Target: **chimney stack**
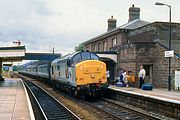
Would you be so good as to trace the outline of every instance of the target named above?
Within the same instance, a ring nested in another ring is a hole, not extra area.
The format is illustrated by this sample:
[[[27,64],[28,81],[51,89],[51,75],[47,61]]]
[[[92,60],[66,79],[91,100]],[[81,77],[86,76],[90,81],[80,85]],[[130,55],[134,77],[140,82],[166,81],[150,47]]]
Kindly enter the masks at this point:
[[[129,18],[128,22],[129,22],[133,20],[140,19],[140,8],[136,7],[135,8],[133,3],[132,7],[129,8]]]
[[[112,15],[110,19],[108,19],[108,27],[107,31],[110,31],[114,29],[115,27],[116,29],[116,24],[117,20],[113,18],[113,17]]]

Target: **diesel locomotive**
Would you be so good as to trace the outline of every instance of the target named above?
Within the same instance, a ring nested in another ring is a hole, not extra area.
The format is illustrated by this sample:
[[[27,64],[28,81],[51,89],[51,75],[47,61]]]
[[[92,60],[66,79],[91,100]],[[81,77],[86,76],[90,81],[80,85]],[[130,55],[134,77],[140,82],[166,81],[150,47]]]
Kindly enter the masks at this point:
[[[69,54],[63,57],[58,58],[50,62],[39,63],[37,62],[34,64],[30,64],[26,66],[21,68],[19,72],[23,74],[30,75],[38,77],[45,78],[56,88],[58,88],[72,94],[83,97],[89,96],[96,97],[100,95],[105,91],[108,86],[106,72],[106,65],[104,62],[100,61],[98,56],[96,54],[89,52],[74,52],[76,53]]]

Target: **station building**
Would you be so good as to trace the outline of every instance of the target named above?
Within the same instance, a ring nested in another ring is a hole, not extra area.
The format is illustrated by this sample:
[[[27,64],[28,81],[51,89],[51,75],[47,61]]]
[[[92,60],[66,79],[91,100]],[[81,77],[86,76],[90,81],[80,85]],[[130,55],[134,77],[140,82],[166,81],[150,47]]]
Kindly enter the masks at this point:
[[[116,28],[116,22],[117,20],[112,17],[108,20],[108,27],[107,32],[103,33],[102,34],[84,42],[85,49],[93,52],[97,52],[100,56],[102,60],[107,64],[107,69],[110,70],[110,76],[111,82],[115,81],[118,78],[120,71],[125,70],[130,74],[135,76],[135,81],[134,85],[138,86],[138,75],[141,65],[143,65],[146,71],[146,75],[145,82],[152,83],[154,87],[163,88],[168,88],[168,87],[169,59],[165,57],[165,51],[167,51],[169,47],[169,22],[155,22],[151,23],[140,19],[140,8],[133,6],[129,8],[129,19],[127,23],[120,26]],[[172,35],[171,44],[171,49],[174,50],[175,55],[171,59],[171,77],[172,87],[174,87],[175,71],[180,69],[180,23],[172,23],[171,26],[172,30],[171,35]],[[116,58],[113,58],[112,55],[116,55]]]

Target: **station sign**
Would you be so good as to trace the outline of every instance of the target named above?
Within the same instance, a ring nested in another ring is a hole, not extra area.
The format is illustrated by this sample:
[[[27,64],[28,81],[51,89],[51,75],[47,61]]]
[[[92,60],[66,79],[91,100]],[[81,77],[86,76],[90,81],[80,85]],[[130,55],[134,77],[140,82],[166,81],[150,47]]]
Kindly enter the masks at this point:
[[[169,50],[171,51],[165,51],[165,57],[174,57],[174,50]]]

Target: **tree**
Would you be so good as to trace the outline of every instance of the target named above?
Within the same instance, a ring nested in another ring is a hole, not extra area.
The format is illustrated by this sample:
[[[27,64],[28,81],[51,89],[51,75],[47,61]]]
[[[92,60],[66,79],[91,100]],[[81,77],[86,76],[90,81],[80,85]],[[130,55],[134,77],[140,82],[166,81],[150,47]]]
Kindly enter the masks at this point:
[[[82,44],[78,44],[80,45],[75,47],[75,51],[84,51],[85,49],[84,44],[80,43]]]

